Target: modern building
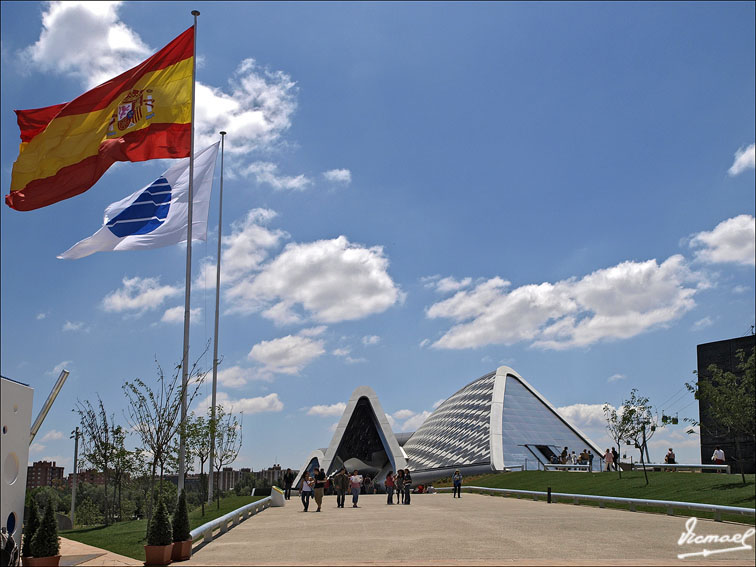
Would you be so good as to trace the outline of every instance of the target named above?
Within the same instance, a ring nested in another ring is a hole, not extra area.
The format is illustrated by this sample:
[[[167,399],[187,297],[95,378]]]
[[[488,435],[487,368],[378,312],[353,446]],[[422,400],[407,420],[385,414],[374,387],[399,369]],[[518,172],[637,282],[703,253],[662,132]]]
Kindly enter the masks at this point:
[[[746,360],[756,346],[756,335],[742,337],[697,345],[697,374],[699,382],[710,379],[709,366],[714,365],[727,372],[731,372],[742,379],[744,372],[739,369],[740,361],[737,353],[743,350]],[[726,462],[731,465],[732,472],[740,473],[740,467],[736,461],[736,439],[727,431],[711,416],[705,401],[699,401],[700,436],[701,450],[701,463],[710,463],[715,447],[719,446],[725,453]],[[742,436],[737,440],[740,444],[743,462],[743,469],[745,473],[753,474],[755,469],[754,459],[756,454],[756,450],[753,437]]]
[[[547,463],[565,447],[579,454],[586,448],[594,454],[593,470],[601,470],[601,449],[564,417],[538,392],[513,369],[504,366],[466,385],[443,402],[415,432],[394,434],[375,392],[368,386],[360,386],[353,392],[328,447],[312,451],[296,480],[297,485],[304,471],[311,472],[314,467],[325,468],[328,476],[344,466],[350,471],[356,469],[381,483],[388,472],[406,468],[411,471],[414,483],[419,484],[449,476],[458,468],[465,475],[504,471],[512,467],[537,468]]]
[[[27,489],[31,489],[46,486],[52,486],[64,483],[64,467],[60,467],[56,466],[56,462],[39,461],[34,462],[32,466],[28,466],[26,483]]]

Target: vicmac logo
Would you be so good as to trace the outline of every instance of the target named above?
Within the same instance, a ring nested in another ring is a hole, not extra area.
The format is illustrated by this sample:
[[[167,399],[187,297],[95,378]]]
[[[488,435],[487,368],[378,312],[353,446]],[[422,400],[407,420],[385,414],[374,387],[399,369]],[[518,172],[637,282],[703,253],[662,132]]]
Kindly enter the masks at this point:
[[[687,520],[685,525],[686,531],[682,533],[678,541],[678,546],[700,545],[723,544],[729,544],[731,547],[710,549],[705,547],[703,550],[692,552],[678,554],[677,558],[682,559],[695,556],[700,556],[707,557],[714,554],[718,554],[742,550],[750,550],[754,548],[746,541],[753,537],[756,532],[755,528],[749,528],[740,533],[720,535],[698,535],[694,532],[697,522],[697,518],[692,517]]]

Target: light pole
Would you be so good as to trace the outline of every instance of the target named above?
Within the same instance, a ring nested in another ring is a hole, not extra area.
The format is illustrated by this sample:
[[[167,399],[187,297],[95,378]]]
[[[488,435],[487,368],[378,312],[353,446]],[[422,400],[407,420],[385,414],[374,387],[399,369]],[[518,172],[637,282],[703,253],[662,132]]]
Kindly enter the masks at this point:
[[[76,502],[77,480],[77,475],[78,445],[78,441],[81,434],[78,425],[73,433],[72,431],[70,438],[75,438],[75,443],[73,467],[72,495],[71,508],[71,513],[70,515],[72,524],[72,528],[75,527],[75,506]]]

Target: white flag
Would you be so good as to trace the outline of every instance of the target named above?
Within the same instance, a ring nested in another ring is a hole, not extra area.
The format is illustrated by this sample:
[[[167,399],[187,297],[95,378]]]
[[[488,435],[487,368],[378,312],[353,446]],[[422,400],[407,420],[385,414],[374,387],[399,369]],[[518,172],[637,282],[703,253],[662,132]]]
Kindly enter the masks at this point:
[[[184,158],[151,184],[127,197],[108,206],[105,211],[103,227],[91,236],[79,242],[57,257],[61,259],[78,259],[100,251],[151,249],[186,241],[188,210],[189,158]],[[219,143],[218,142],[195,154],[194,167],[192,240],[206,240],[210,195]]]

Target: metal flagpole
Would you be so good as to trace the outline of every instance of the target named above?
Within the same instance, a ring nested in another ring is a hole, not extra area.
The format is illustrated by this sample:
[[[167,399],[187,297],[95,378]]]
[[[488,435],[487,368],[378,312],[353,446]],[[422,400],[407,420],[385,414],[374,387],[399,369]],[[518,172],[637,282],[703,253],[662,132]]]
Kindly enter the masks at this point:
[[[215,316],[214,339],[213,366],[212,395],[210,430],[209,471],[208,482],[208,502],[212,502],[213,496],[213,467],[216,426],[215,422],[216,416],[217,369],[218,361],[218,346],[219,312],[220,276],[221,254],[222,217],[223,195],[223,176],[225,131],[221,131],[221,161],[220,184],[219,211],[217,257],[216,281]]]
[[[193,208],[194,141],[195,94],[196,74],[197,17],[201,14],[196,9],[191,12],[194,17],[194,43],[191,104],[191,128],[189,174],[187,228],[187,241],[185,296],[184,326],[182,372],[181,407],[181,418],[177,490],[178,495],[184,488],[184,478],[186,469],[185,456],[186,450],[185,429],[187,409],[188,372],[189,356],[190,301],[191,289],[191,264]]]

